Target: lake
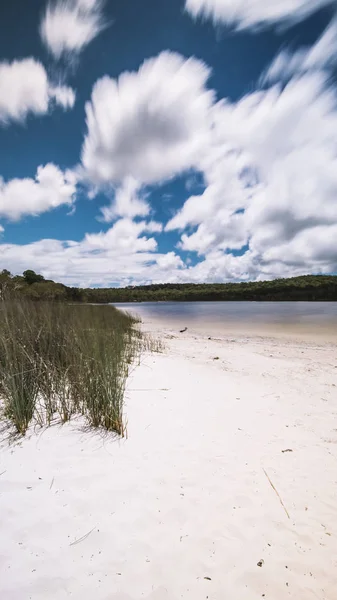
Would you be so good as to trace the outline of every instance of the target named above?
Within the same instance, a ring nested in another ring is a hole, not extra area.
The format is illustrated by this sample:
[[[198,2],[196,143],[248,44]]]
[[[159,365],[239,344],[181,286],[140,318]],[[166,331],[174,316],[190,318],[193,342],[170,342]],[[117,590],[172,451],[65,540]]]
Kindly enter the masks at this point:
[[[337,302],[236,302],[153,302],[131,303],[119,303],[113,304],[118,308],[140,316],[147,326],[157,326],[161,324],[167,327],[178,328],[188,327],[203,332],[208,331],[213,334],[217,331],[221,333],[259,333],[264,334],[268,332],[277,334],[288,333],[304,334],[309,333],[321,333],[330,338],[337,339]]]

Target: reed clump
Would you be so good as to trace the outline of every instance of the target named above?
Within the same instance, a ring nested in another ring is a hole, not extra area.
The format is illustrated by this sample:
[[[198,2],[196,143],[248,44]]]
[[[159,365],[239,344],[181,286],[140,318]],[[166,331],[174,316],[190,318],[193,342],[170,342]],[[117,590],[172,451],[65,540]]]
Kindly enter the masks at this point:
[[[75,415],[83,415],[88,426],[99,427],[124,435],[123,410],[124,389],[130,366],[141,350],[141,335],[137,318],[119,311],[112,306],[72,305],[57,303],[34,302],[23,299],[0,302],[0,398],[3,418],[8,419],[15,427],[17,433],[24,435],[31,423],[37,423],[42,426],[49,425],[56,419],[67,422]]]

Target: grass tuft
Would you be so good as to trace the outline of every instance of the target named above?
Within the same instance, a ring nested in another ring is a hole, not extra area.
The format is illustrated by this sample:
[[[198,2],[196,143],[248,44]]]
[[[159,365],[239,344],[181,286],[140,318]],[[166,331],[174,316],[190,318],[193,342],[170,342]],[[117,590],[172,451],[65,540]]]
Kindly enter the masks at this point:
[[[48,427],[56,417],[64,424],[75,415],[83,415],[90,427],[100,427],[124,436],[123,405],[125,385],[130,365],[141,350],[141,335],[137,318],[119,311],[112,306],[68,305],[53,303],[35,303],[28,300],[2,301],[0,305],[0,397],[3,407],[3,414],[15,427],[17,433],[24,435],[31,422]]]

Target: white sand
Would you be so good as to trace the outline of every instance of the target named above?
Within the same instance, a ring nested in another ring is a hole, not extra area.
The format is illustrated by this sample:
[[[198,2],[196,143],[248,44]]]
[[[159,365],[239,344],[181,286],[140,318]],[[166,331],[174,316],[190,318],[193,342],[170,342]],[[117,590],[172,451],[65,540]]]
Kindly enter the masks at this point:
[[[0,444],[0,598],[4,600],[50,600],[68,598],[76,600],[207,600],[285,600],[337,600],[337,351],[332,345],[261,338],[228,338],[207,340],[208,335],[165,331],[166,353],[145,357],[129,379],[126,401],[128,439],[119,441],[80,431],[79,423],[32,433],[18,445]],[[265,472],[283,499],[284,509]],[[84,540],[72,544],[90,532]]]

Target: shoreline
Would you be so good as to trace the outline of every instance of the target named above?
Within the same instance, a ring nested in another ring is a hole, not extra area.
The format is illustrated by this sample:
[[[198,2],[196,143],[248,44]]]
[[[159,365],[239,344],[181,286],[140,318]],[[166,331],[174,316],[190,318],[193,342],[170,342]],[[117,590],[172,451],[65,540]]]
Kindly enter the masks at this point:
[[[337,342],[337,323],[333,322],[324,326],[314,325],[309,325],[305,323],[300,323],[295,325],[291,323],[255,323],[257,324],[225,321],[224,320],[204,321],[185,318],[173,318],[165,319],[153,316],[149,317],[142,317],[143,331],[160,336],[164,332],[172,334],[199,336],[207,338],[215,336],[220,339],[225,340],[229,338],[235,338],[239,340],[261,341],[268,340],[277,340],[281,342],[316,343],[335,346]],[[183,327],[187,327],[187,331],[182,334],[179,333]],[[138,314],[136,312],[128,311],[132,314]]]
[[[133,366],[124,396],[128,438],[120,439],[94,432],[83,432],[80,421],[34,433],[13,446],[0,444],[0,514],[5,515],[0,543],[1,595],[11,600],[26,598],[60,600],[70,596],[76,600],[178,600],[182,598],[190,600],[257,600],[263,597],[270,600],[332,600],[337,597],[336,566],[337,509],[335,488],[337,451],[336,414],[337,356],[332,343],[275,337],[225,335],[189,329],[181,335],[175,324],[143,322],[142,330],[162,339],[166,347],[162,353],[142,355],[140,365]]]

